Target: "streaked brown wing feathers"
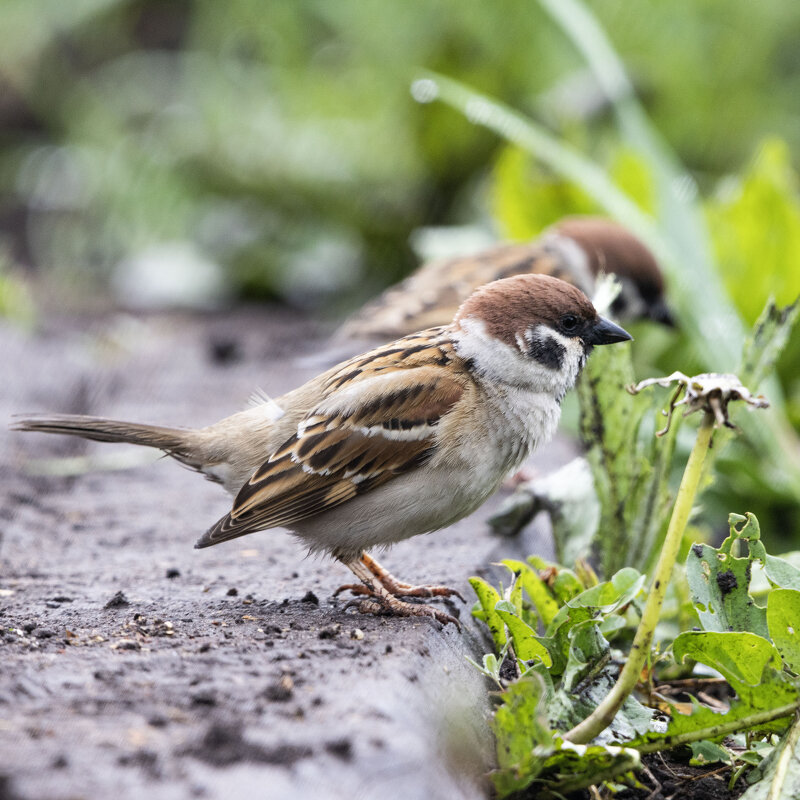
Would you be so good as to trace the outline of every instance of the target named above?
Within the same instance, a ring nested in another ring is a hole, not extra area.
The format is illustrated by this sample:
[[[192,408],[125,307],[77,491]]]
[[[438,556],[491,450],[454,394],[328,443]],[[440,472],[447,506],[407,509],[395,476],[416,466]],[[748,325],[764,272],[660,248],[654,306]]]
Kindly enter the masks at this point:
[[[428,345],[415,349],[418,344],[403,341],[373,353],[357,367],[353,362],[342,367],[341,371],[360,369],[357,382],[372,380],[364,390],[351,398],[352,381],[342,388],[335,373],[329,381],[325,395],[314,411],[299,425],[297,433],[287,441],[257,470],[239,492],[231,512],[204,535],[196,546],[203,547],[258,530],[290,524],[346,502],[425,462],[434,452],[436,427],[442,417],[450,411],[464,391],[465,378],[443,368],[446,348]],[[413,350],[400,362],[415,361],[419,365],[410,376],[398,381],[396,372],[385,380],[380,378],[381,368],[409,349]]]

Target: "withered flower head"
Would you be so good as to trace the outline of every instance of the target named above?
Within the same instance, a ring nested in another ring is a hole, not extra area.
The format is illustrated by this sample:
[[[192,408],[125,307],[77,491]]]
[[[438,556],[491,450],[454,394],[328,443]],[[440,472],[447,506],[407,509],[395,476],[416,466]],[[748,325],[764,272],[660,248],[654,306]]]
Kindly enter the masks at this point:
[[[662,436],[668,432],[675,407],[683,405],[687,406],[683,416],[702,410],[713,414],[716,420],[715,427],[725,426],[731,428],[736,428],[729,418],[728,405],[731,401],[740,400],[753,407],[765,408],[770,405],[763,395],[754,396],[741,382],[737,376],[732,374],[706,373],[690,377],[678,371],[666,377],[647,379],[628,387],[630,394],[637,394],[644,388],[657,384],[664,387],[670,386],[673,382],[677,383],[677,387],[671,398],[668,409],[663,412],[668,418],[665,428],[657,432],[656,436]]]

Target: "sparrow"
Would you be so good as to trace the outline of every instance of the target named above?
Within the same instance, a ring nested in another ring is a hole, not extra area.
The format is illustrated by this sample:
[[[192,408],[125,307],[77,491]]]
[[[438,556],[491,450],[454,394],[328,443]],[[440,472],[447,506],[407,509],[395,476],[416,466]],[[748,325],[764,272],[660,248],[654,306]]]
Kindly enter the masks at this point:
[[[360,611],[426,617],[459,625],[451,615],[425,604],[408,602],[402,598],[459,595],[450,587],[412,585],[395,579],[366,550],[444,528],[474,511],[495,491],[506,475],[555,433],[563,397],[573,385],[593,347],[632,339],[622,327],[598,315],[590,300],[576,287],[550,276],[528,274],[496,281],[479,288],[460,306],[451,324],[415,333],[344,362],[273,401],[268,400],[202,429],[179,429],[74,415],[30,416],[14,422],[13,429],[75,435],[99,441],[132,443],[156,448],[220,484],[235,497],[231,510],[202,535],[195,546],[201,549],[266,529],[285,528],[314,552],[328,554],[348,567],[361,583],[347,585]]]
[[[342,325],[338,333],[339,339],[365,339],[402,336],[424,328],[449,323],[462,301],[478,287],[492,281],[520,274],[545,274],[567,281],[591,297],[597,276],[602,273],[616,273],[622,288],[611,308],[614,316],[621,321],[646,318],[669,325],[674,323],[664,299],[664,279],[654,256],[644,244],[624,227],[607,219],[592,217],[568,217],[549,229],[538,239],[532,242],[497,245],[476,254],[427,262],[406,279],[367,304]]]

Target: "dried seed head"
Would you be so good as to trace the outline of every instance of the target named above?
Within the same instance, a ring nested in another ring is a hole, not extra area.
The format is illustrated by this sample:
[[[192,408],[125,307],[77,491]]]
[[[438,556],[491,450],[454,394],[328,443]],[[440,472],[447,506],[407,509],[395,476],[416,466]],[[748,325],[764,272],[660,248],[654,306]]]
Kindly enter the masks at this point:
[[[656,436],[663,436],[669,430],[674,409],[678,406],[685,405],[684,417],[701,410],[714,414],[716,427],[725,426],[731,428],[736,428],[729,418],[728,405],[731,401],[740,400],[753,407],[766,408],[770,404],[762,395],[755,396],[744,386],[735,374],[704,373],[691,377],[677,371],[666,377],[647,379],[627,388],[631,394],[637,394],[645,387],[657,384],[666,388],[676,382],[677,387],[671,398],[668,409],[663,412],[667,417],[667,423],[664,429],[657,432]]]

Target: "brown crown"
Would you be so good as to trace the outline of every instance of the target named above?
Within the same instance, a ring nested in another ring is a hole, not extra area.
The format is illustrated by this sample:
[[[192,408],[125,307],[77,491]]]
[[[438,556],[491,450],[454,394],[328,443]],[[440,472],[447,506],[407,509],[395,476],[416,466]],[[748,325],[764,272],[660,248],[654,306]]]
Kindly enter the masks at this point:
[[[592,272],[596,275],[601,272],[613,272],[636,283],[643,298],[651,303],[662,294],[664,289],[664,280],[656,260],[651,251],[636,237],[620,224],[600,217],[570,217],[559,222],[552,228],[559,233],[574,240],[586,252]]]
[[[532,325],[545,324],[554,327],[565,314],[572,313],[587,321],[597,320],[597,313],[592,304],[583,292],[562,280],[544,275],[524,274],[492,282],[479,288],[461,305],[454,319],[456,326],[462,320],[472,317],[483,321],[488,333],[509,345],[516,346],[516,336],[522,336]]]

